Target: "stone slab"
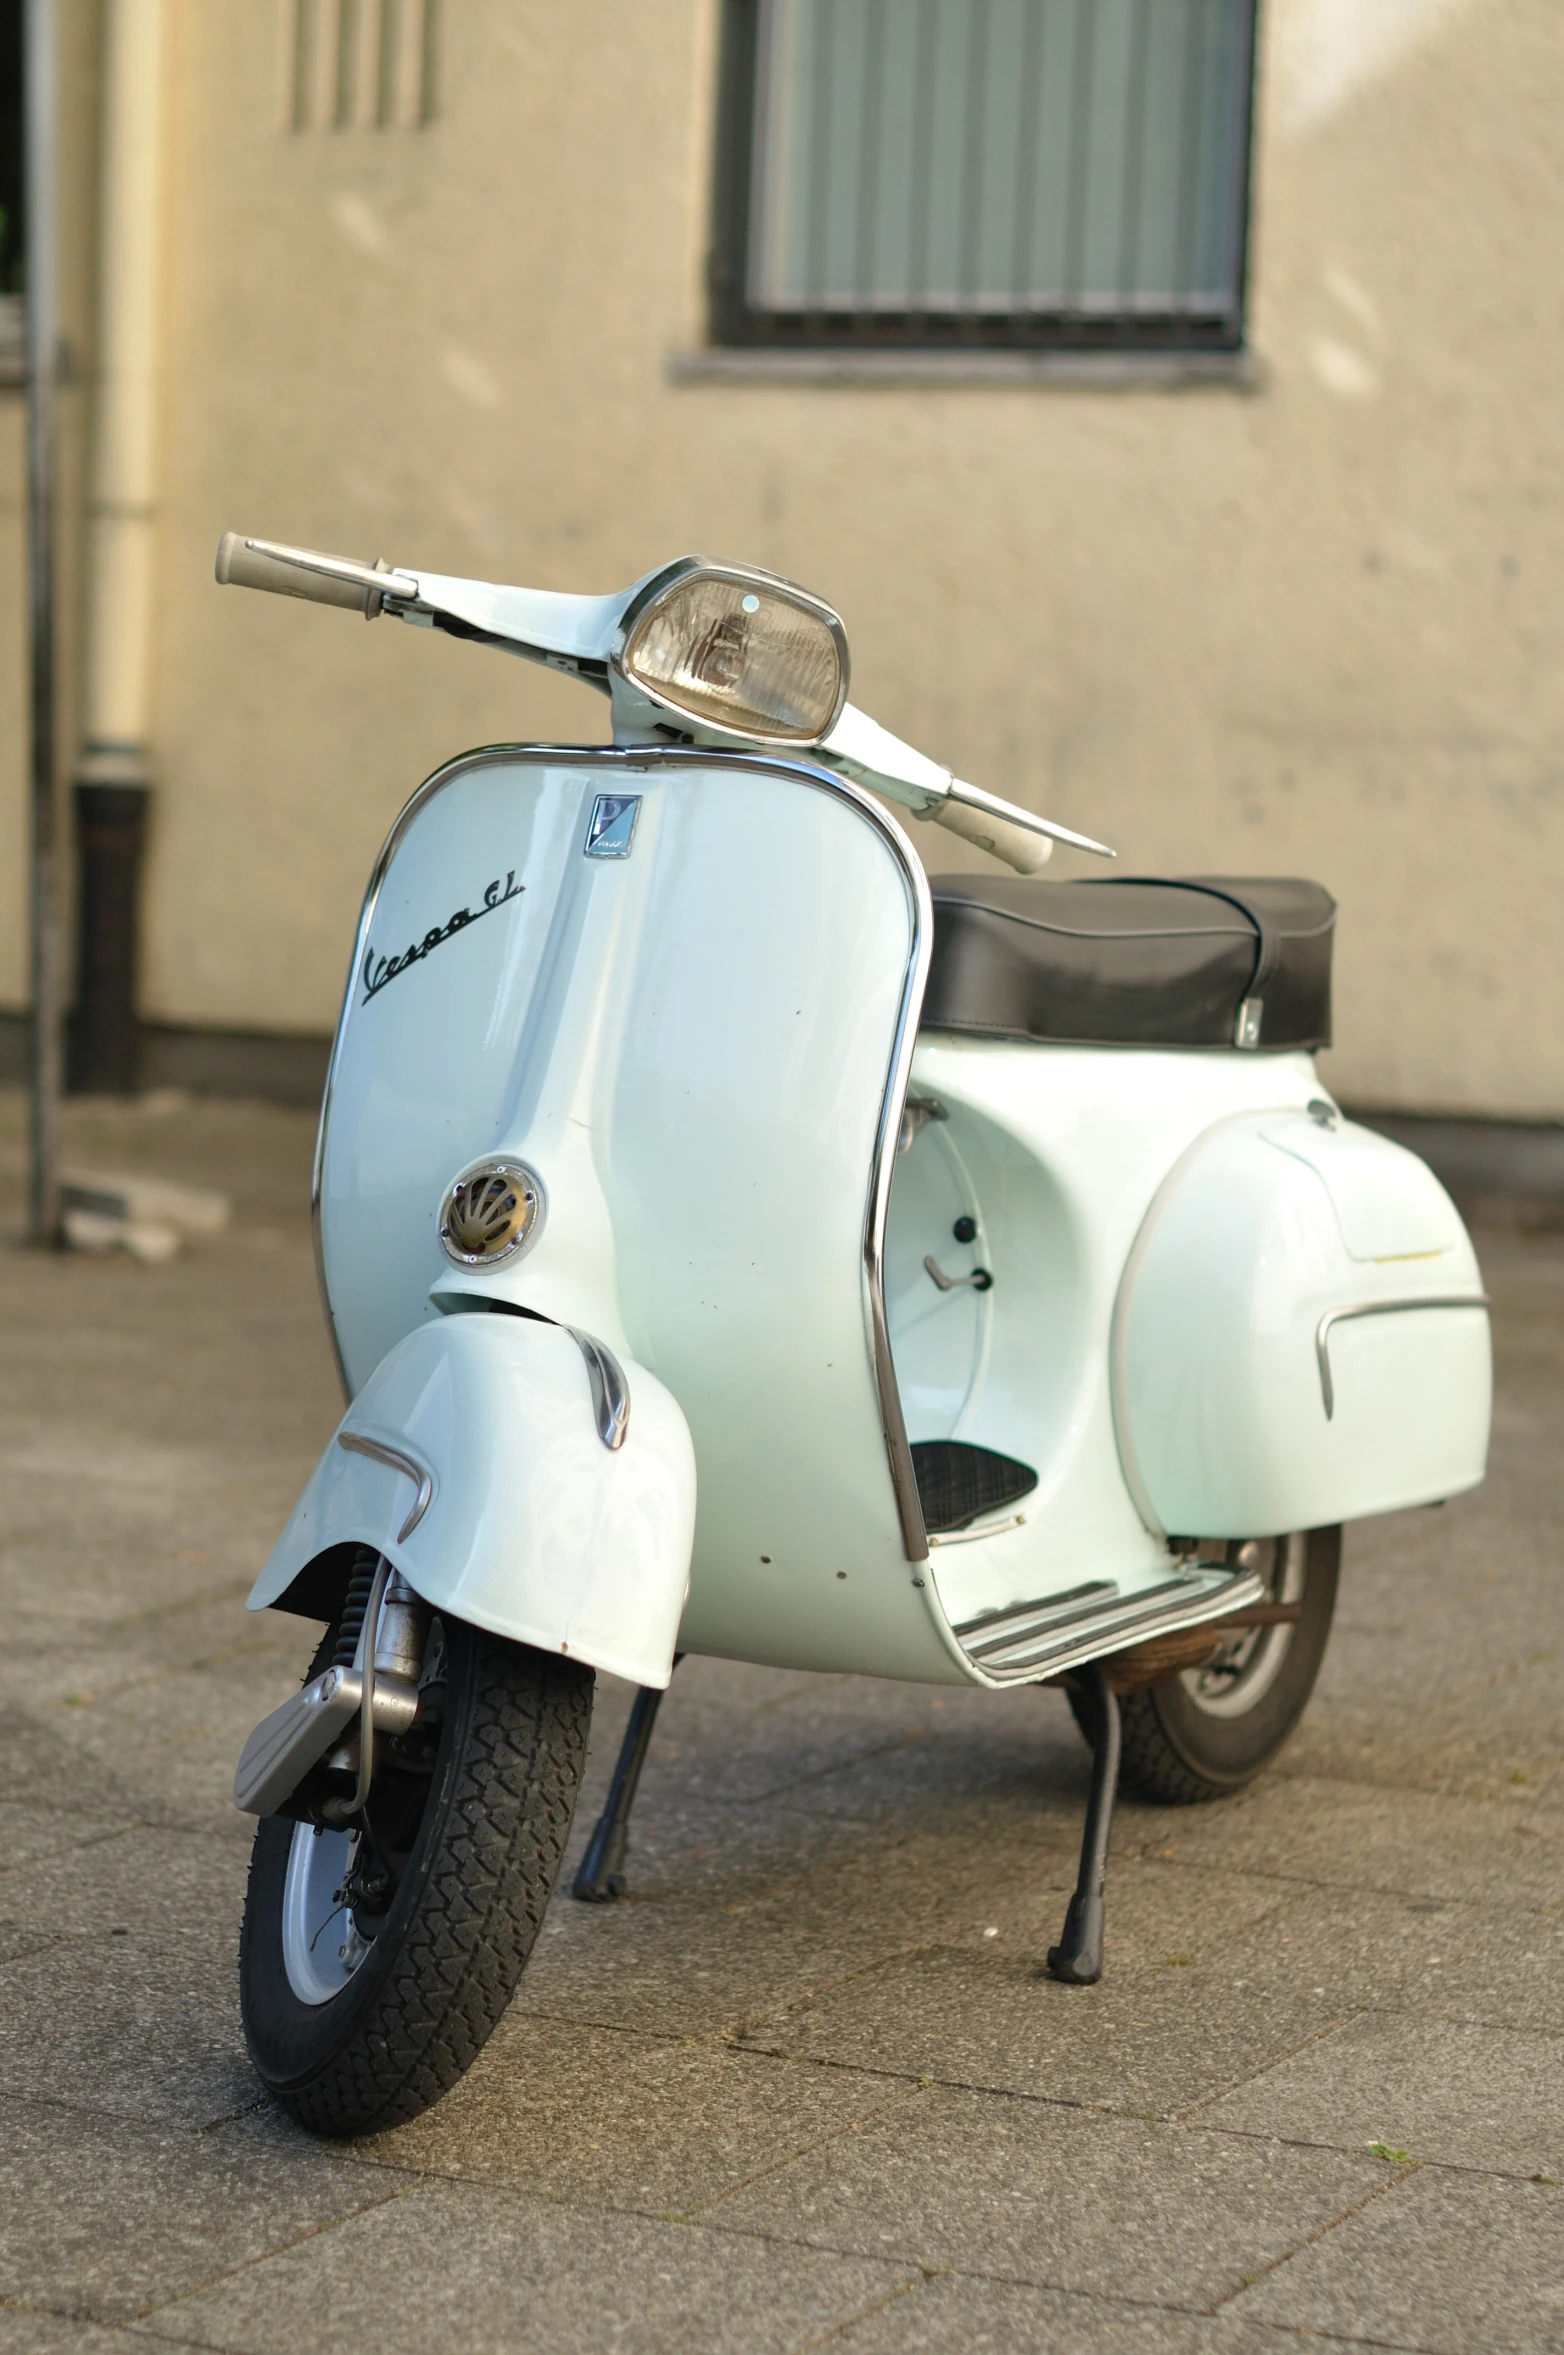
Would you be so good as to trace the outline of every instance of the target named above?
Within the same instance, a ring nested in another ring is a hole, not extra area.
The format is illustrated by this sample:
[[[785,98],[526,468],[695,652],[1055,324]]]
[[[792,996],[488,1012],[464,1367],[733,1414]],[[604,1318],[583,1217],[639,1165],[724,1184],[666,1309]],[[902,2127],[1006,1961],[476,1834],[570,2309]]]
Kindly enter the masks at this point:
[[[1523,1909],[1336,1889],[1299,1891],[1280,1912],[1235,1933],[1222,1952],[1230,1983],[1246,1997],[1264,1989],[1282,1998],[1302,1984],[1334,1996],[1344,2009],[1401,2011],[1436,2021],[1465,2020],[1509,2028],[1564,2032],[1564,1909]]]
[[[910,2097],[913,2088],[873,2075],[795,2064],[708,2043],[656,2039],[512,2014],[459,2087],[423,2119],[355,2146],[378,2163],[468,2179],[508,2182],[549,2196],[665,2214],[694,2212],[753,2178]]]
[[[146,2355],[147,2340],[128,2331],[85,2323],[73,2317],[53,2314],[39,2308],[20,2307],[8,2310],[0,2306],[0,2355]]]
[[[939,1952],[897,1959],[753,2025],[744,2039],[753,2048],[821,2062],[1146,2116],[1171,2117],[1241,2081],[1335,2026],[1344,2014],[1340,1995],[1333,1988],[1290,1984],[1282,1991],[1238,1986],[1222,1961],[1107,1977],[1094,1988],[1064,1987],[1039,1974],[1036,1958],[1010,1959]]]
[[[562,1885],[556,1892],[514,2008],[597,2025],[627,2027],[652,2035],[708,2037],[733,2034],[790,2000],[868,1969],[904,1946],[895,1923],[872,1919],[845,1922],[811,1914],[797,1904],[796,1890],[785,1885],[758,1896],[748,1889],[670,1903],[646,1898],[615,1907],[577,1906]]]
[[[1309,2343],[1288,2330],[1241,2321],[1230,2315],[1192,2315],[1164,2305],[1136,2306],[1124,2301],[1054,2292],[961,2274],[927,2277],[848,2329],[834,2344],[845,2355],[1218,2355],[1310,2355]]]
[[[1564,2348],[1564,2190],[1426,2168],[1400,2183],[1234,2301],[1234,2316],[1354,2344],[1415,2348],[1429,2355],[1558,2355]]]
[[[4,1912],[4,1876],[30,1863],[47,1861],[131,1828],[137,1820],[132,1809],[101,1811],[71,1806],[68,1793],[61,1793],[57,1804],[49,1805],[39,1801],[0,1800],[0,1912]]]
[[[238,1915],[215,1908],[191,1923],[188,1947],[134,1931],[49,1948],[0,1967],[0,2093],[54,2101],[125,2118],[200,2126],[231,2114],[260,2097],[240,2030],[236,1961]]]
[[[734,2193],[706,2213],[711,2221],[839,2250],[886,2256],[926,2269],[959,2269],[1115,2299],[1196,2307],[1208,2306],[1345,2214],[1375,2187],[1383,2172],[1380,2161],[1086,2114],[1035,2100],[1002,2100],[936,2086]]]
[[[1490,1801],[1277,1774],[1262,1779],[1244,1796],[1215,1806],[1166,1811],[1149,1830],[1141,1852],[1212,1874],[1238,1869],[1331,1888],[1540,1908],[1554,1904],[1564,1875],[1564,1823],[1519,1788]]]
[[[150,2321],[159,2338],[251,2355],[364,2355],[366,2317],[344,2285],[369,2281],[396,2285],[375,2311],[375,2355],[428,2355],[429,2348],[460,2348],[463,2355],[600,2355],[776,2355],[818,2344],[916,2278],[907,2266],[603,2211],[583,2211],[483,2186],[432,2184],[157,2311]]]
[[[398,2198],[408,2178],[355,2167],[325,2149],[280,2154],[226,2129],[199,2136],[54,2106],[0,2098],[0,2210],[6,2222],[0,2249],[0,2299],[30,2301],[80,2321],[123,2321],[371,2205]]]
[[[1200,2122],[1213,2128],[1287,2137],[1359,2152],[1375,2141],[1408,2151],[1414,2158],[1500,2174],[1551,2173],[1564,2182],[1564,2049],[1558,2036],[1406,2015],[1370,2015],[1348,2022],[1197,2112]]]
[[[518,2000],[522,2007],[585,2020],[613,2020],[663,2034],[733,2033],[875,1967],[937,1948],[1038,1963],[1059,1932],[1076,1869],[1078,1824],[1054,1838],[1036,1824],[1003,1839],[933,1829],[885,1838],[860,1837],[821,1857],[807,1821],[796,1825],[801,1869],[701,1887],[641,1886],[631,1851],[631,1898],[613,1907],[576,1907],[562,1887]],[[1293,1885],[1233,1872],[1216,1881],[1132,1857],[1114,1878],[1110,1933],[1115,1974],[1161,1967],[1175,1954],[1190,1959],[1293,1900]]]
[[[243,1900],[245,1865],[232,1843],[197,1833],[180,1833],[134,1826],[39,1857],[0,1876],[0,1963],[44,1945],[135,1934],[144,1941],[202,1956],[207,1965],[232,1956],[232,1937],[226,1932]]]

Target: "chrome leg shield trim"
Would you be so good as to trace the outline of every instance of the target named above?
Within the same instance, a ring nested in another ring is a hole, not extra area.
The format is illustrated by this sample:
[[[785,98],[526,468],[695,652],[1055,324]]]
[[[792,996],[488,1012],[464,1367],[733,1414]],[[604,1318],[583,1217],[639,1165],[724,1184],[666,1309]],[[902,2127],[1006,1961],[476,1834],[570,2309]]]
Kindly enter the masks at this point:
[[[570,1327],[571,1332],[581,1351],[592,1387],[594,1410],[599,1437],[606,1448],[617,1451],[624,1443],[628,1429],[630,1410],[629,1388],[619,1361],[604,1343],[579,1328]]]

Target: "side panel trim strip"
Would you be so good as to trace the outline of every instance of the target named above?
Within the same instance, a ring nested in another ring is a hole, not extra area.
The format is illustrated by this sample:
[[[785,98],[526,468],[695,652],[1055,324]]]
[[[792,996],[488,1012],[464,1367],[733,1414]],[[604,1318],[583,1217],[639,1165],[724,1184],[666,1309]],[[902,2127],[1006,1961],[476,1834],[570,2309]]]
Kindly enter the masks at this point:
[[[1327,1312],[1320,1320],[1316,1333],[1316,1353],[1324,1410],[1328,1422],[1334,1417],[1335,1393],[1329,1354],[1329,1340],[1332,1329],[1338,1324],[1369,1317],[1439,1309],[1488,1309],[1489,1301],[1486,1293],[1389,1299],[1347,1306]]]

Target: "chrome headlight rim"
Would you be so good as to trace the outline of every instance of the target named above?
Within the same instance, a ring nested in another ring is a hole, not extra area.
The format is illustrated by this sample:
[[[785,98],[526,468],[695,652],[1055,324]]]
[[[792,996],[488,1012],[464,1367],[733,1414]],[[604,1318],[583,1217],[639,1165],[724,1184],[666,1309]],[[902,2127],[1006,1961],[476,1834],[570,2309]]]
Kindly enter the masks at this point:
[[[742,745],[774,745],[794,752],[814,749],[831,734],[847,704],[850,680],[850,656],[845,626],[833,606],[798,583],[760,568],[688,555],[669,564],[643,580],[621,615],[608,654],[609,667],[628,692],[680,721],[682,728]],[[836,702],[824,726],[806,733],[773,729],[762,732],[730,726],[708,715],[695,713],[628,670],[626,658],[642,624],[671,591],[695,578],[709,579],[777,597],[825,625],[833,641],[839,665]]]
[[[519,1259],[536,1244],[547,1217],[547,1196],[541,1179],[531,1166],[511,1155],[490,1155],[468,1164],[449,1182],[441,1201],[437,1224],[438,1239],[444,1255],[453,1265],[468,1271],[486,1271]],[[481,1191],[495,1180],[505,1190],[485,1206]],[[498,1237],[491,1245],[481,1240],[486,1226]]]

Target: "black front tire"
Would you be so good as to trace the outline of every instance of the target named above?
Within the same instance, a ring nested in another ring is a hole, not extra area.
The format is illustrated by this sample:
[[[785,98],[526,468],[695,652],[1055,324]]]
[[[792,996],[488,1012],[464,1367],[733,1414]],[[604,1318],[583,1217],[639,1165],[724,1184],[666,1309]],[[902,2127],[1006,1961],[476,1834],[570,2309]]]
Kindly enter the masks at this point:
[[[1329,1637],[1337,1592],[1342,1534],[1339,1524],[1264,1543],[1272,1552],[1268,1591],[1275,1600],[1298,1601],[1302,1617],[1294,1624],[1258,1631],[1229,1645],[1215,1666],[1179,1674],[1121,1698],[1122,1757],[1121,1787],[1159,1804],[1198,1804],[1233,1794],[1248,1786],[1273,1761],[1293,1733],[1311,1696]],[[1080,1695],[1068,1695],[1078,1725],[1089,1742],[1092,1738]]]
[[[302,2001],[289,1970],[284,1915],[294,1845],[322,1835],[281,1816],[262,1820],[256,1833],[240,1947],[241,2002],[245,2035],[255,2067],[268,2090],[300,2125],[323,2136],[350,2136],[406,2123],[439,2099],[469,2067],[505,2012],[535,1940],[564,1854],[584,1761],[594,1684],[589,1668],[445,1620],[445,1716],[427,1785],[411,1809],[393,1895],[383,1916],[343,1916],[326,1935],[352,1938],[359,1959],[329,1998]]]

